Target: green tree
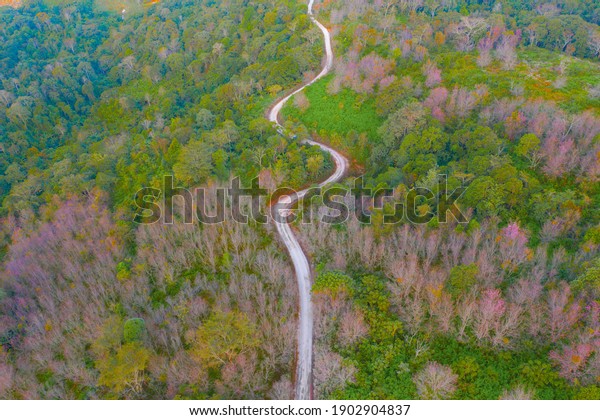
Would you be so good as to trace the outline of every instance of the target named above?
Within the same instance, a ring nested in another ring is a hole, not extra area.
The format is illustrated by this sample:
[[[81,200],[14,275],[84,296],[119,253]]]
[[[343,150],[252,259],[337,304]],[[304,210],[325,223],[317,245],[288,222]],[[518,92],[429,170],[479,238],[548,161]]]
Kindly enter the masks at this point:
[[[98,381],[99,386],[106,386],[118,394],[128,391],[135,395],[139,394],[142,390],[144,382],[144,372],[150,358],[150,352],[146,349],[138,342],[124,344],[114,355],[108,355],[96,361],[96,366],[100,374]]]
[[[258,334],[255,326],[248,318],[246,314],[237,311],[225,312],[218,311],[210,315],[206,320],[198,329],[196,333],[193,354],[205,367],[214,368],[234,359],[238,355],[252,350],[258,343]]]
[[[213,129],[215,125],[215,117],[213,113],[209,110],[203,108],[198,111],[196,115],[196,122],[199,127],[203,130],[208,131]]]
[[[454,158],[458,160],[464,158],[471,159],[476,156],[488,156],[497,154],[502,146],[502,142],[493,130],[488,127],[471,124],[469,127],[455,131],[451,138],[451,150]]]
[[[380,128],[378,132],[382,139],[384,145],[390,149],[394,149],[398,147],[402,138],[410,132],[418,130],[425,124],[427,112],[425,108],[418,102],[411,102],[389,116]]]
[[[196,185],[205,181],[211,173],[212,165],[211,159],[212,151],[210,146],[204,142],[195,140],[183,147],[178,157],[176,162],[173,166],[173,170],[176,178],[190,185]]]
[[[313,291],[318,292],[326,292],[334,294],[341,292],[349,292],[352,279],[348,276],[340,272],[334,271],[328,271],[318,275],[315,280],[313,286]]]
[[[578,400],[600,400],[600,386],[596,385],[588,385],[590,386],[581,387],[577,388],[573,396],[573,399]]]
[[[475,179],[468,187],[460,200],[462,205],[475,209],[479,216],[497,215],[504,201],[502,192],[495,181],[490,176],[484,176]]]
[[[479,273],[478,267],[475,263],[467,265],[460,265],[456,266],[451,269],[447,285],[448,290],[453,296],[457,297],[466,294],[471,288],[477,284],[477,277]]]
[[[307,168],[310,175],[313,180],[318,174],[323,165],[324,159],[325,158],[321,155],[316,155],[309,157],[307,160]]]
[[[173,165],[176,161],[181,151],[182,146],[181,145],[176,138],[175,139],[174,138],[169,146],[169,147],[165,156],[165,160],[171,165]]]
[[[578,291],[587,291],[591,293],[595,298],[600,298],[600,258],[596,258],[592,263],[590,267],[579,277],[573,282],[573,288]]]
[[[215,175],[221,180],[227,180],[229,176],[229,170],[227,166],[227,162],[228,158],[227,153],[222,149],[217,149],[212,155],[212,163],[213,161]]]
[[[540,150],[541,146],[540,139],[534,134],[530,133],[522,136],[515,148],[515,152],[516,154],[529,160],[531,167],[535,168],[540,162],[541,158]]]
[[[127,320],[124,324],[123,331],[123,335],[125,343],[130,343],[140,341],[142,341],[144,337],[146,332],[146,328],[145,321],[140,318],[132,318]]]

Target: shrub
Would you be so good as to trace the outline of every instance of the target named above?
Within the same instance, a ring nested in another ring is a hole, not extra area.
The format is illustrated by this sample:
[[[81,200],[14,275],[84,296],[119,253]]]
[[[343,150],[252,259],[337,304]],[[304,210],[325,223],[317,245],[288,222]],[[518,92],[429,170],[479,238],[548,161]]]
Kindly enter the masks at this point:
[[[238,311],[224,312],[219,311],[210,315],[197,330],[195,340],[195,346],[193,350],[194,355],[206,368],[215,368],[220,366],[235,359],[238,355],[247,353],[258,345],[258,332],[255,325],[251,322],[246,314]]]
[[[578,278],[573,282],[573,289],[578,292],[588,291],[594,296],[600,296],[600,258],[593,261],[590,267]]]
[[[119,349],[116,355],[107,355],[96,362],[96,366],[100,373],[98,380],[98,384],[110,388],[117,393],[128,391],[136,395],[142,391],[143,385],[145,379],[143,373],[147,366],[150,356],[150,352],[138,343],[128,343]]]
[[[131,275],[131,263],[130,259],[125,259],[127,260],[122,261],[117,264],[117,280],[122,281],[130,279]]]
[[[313,291],[318,292],[322,292],[327,291],[333,294],[336,294],[344,291],[348,292],[350,289],[350,283],[352,280],[350,277],[340,272],[331,271],[329,272],[321,273],[315,280],[313,287]]]
[[[449,279],[447,285],[448,291],[454,296],[458,296],[466,292],[477,283],[477,276],[479,272],[478,266],[475,263],[467,265],[460,265],[456,266],[451,269]]]
[[[557,373],[553,370],[551,365],[547,363],[537,360],[526,362],[522,369],[522,375],[526,383],[535,388],[548,387],[546,386],[557,387],[561,384]]]
[[[132,318],[127,320],[124,324],[124,340],[126,343],[130,343],[138,341],[142,341],[144,337],[146,329],[144,320],[140,318]]]
[[[591,385],[589,386],[577,388],[573,396],[573,399],[580,400],[600,400],[600,386],[596,385]]]

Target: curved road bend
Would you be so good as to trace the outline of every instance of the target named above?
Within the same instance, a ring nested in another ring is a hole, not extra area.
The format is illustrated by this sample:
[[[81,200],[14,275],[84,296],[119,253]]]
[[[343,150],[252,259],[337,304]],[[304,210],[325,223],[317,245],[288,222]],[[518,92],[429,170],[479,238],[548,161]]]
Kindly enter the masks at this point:
[[[276,222],[277,229],[292,259],[297,278],[300,300],[297,363],[295,394],[295,399],[311,399],[312,393],[312,377],[313,315],[311,299],[311,279],[309,262],[290,226],[284,222]],[[282,128],[279,119],[279,113],[286,102],[297,93],[329,73],[333,63],[333,53],[330,34],[324,25],[314,18],[312,8],[314,0],[310,0],[308,6],[308,14],[313,23],[317,25],[323,34],[325,47],[326,59],[325,65],[320,73],[314,79],[300,87],[274,104],[268,115],[269,120]],[[348,160],[332,148],[312,140],[304,140],[305,143],[318,146],[331,155],[335,162],[336,170],[329,178],[318,185],[322,187],[341,179],[348,168]],[[291,201],[290,197],[284,196],[275,204],[277,212],[283,213],[296,201],[306,194],[306,190],[301,190]]]

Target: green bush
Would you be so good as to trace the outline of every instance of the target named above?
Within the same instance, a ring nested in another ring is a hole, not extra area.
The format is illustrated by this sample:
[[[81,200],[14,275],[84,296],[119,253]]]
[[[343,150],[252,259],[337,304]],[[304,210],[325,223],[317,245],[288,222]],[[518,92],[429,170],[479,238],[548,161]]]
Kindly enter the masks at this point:
[[[317,277],[313,285],[313,291],[317,292],[328,291],[334,294],[344,291],[349,291],[352,279],[348,276],[340,272],[331,271],[319,274]]]
[[[125,259],[127,260],[122,261],[117,264],[117,279],[120,281],[128,280],[131,276],[131,263],[130,259]]]
[[[573,395],[573,399],[580,400],[600,400],[600,387],[597,385],[589,385],[589,386],[577,388]]]
[[[467,265],[459,265],[452,268],[450,274],[447,286],[448,291],[454,296],[458,296],[463,294],[466,292],[477,283],[477,276],[479,272],[478,266],[475,263]]]
[[[596,245],[600,244],[600,225],[591,228],[586,232],[584,237],[584,241],[589,242],[590,242]]]
[[[593,261],[591,267],[586,270],[584,274],[583,274],[573,282],[573,289],[579,292],[586,290],[592,293],[596,296],[600,296],[600,258]]]
[[[145,321],[140,318],[131,318],[126,321],[123,328],[124,332],[124,342],[129,343],[143,340],[146,330]]]

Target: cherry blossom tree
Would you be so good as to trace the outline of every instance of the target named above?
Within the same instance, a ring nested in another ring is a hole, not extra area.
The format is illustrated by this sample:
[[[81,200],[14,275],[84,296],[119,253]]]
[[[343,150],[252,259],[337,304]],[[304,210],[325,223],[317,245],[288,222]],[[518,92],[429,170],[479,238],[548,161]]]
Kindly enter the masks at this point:
[[[586,367],[588,360],[592,354],[592,352],[600,350],[600,345],[595,346],[589,343],[565,345],[561,351],[554,351],[550,352],[550,358],[558,364],[561,376],[571,381],[581,379],[587,374]]]
[[[446,114],[462,118],[466,117],[475,107],[478,101],[478,96],[474,92],[470,92],[468,89],[460,87],[455,87],[450,94],[446,104]]]
[[[499,246],[498,253],[500,260],[501,266],[507,270],[511,271],[513,270],[527,259],[530,251],[528,249],[526,245],[528,240],[526,233],[522,230],[516,222],[513,222],[501,230],[499,238]]]
[[[487,340],[492,338],[493,331],[496,329],[501,317],[505,314],[506,308],[506,302],[501,296],[501,292],[497,288],[483,291],[483,295],[479,301],[475,319],[475,326],[474,333],[478,340]]]
[[[432,109],[442,107],[448,97],[448,90],[443,87],[439,87],[432,89],[427,99],[425,100],[424,105]]]
[[[426,79],[425,85],[430,88],[434,87],[440,84],[442,80],[441,75],[441,70],[437,67],[435,63],[429,60],[423,67],[423,74],[425,75]]]
[[[571,332],[574,325],[581,317],[581,304],[577,301],[572,301],[572,295],[569,285],[565,283],[561,283],[558,288],[551,290],[548,295],[547,311],[548,320],[547,331],[551,340],[555,342],[564,337]]]

